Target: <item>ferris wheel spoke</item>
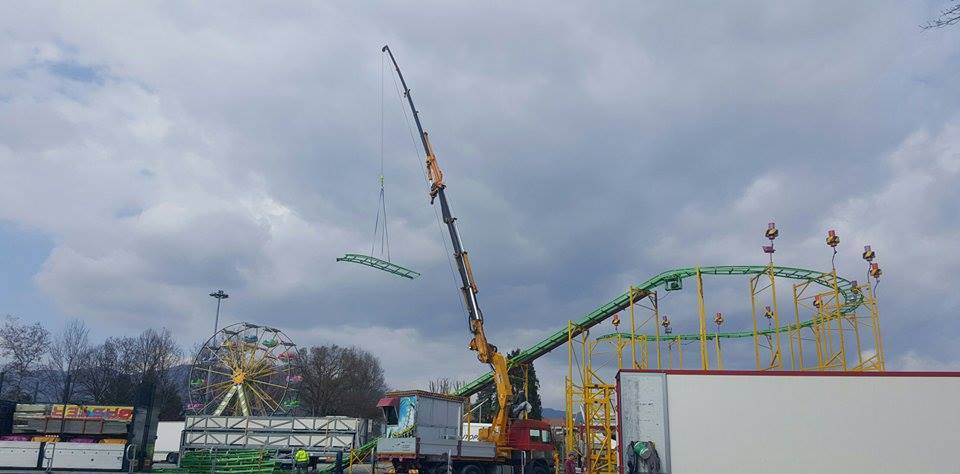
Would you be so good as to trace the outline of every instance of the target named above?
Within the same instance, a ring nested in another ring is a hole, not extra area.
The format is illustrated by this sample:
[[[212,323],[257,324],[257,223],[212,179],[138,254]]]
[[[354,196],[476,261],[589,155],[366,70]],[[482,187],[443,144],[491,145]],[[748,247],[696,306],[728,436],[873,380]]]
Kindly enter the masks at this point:
[[[252,389],[250,391],[251,395],[250,400],[251,407],[258,408],[261,413],[266,413],[263,405],[260,399]]]
[[[219,360],[222,365],[228,368],[236,367],[236,364],[234,360],[231,360],[231,354],[229,349],[222,351],[226,353],[226,356],[222,355],[220,350],[214,352],[215,357]]]
[[[233,379],[217,382],[213,382],[204,389],[215,389],[220,388],[226,390],[229,386],[234,385]]]
[[[250,388],[259,396],[260,396],[269,407],[271,401],[273,405],[271,408],[274,410],[280,410],[280,404],[273,399],[274,398],[264,391],[250,384]]]
[[[265,393],[253,386],[250,386],[251,391],[256,398],[257,398],[269,408],[272,410],[276,410],[276,407],[271,405],[268,400],[269,395]]]
[[[270,409],[270,408],[262,398],[258,396],[254,397],[262,413],[267,414],[272,414],[275,410]]]
[[[198,412],[202,413],[206,411],[213,404],[223,396],[230,390],[229,386],[226,386],[221,389],[208,400],[206,402],[203,406]]]
[[[258,377],[274,375],[278,373],[273,366],[267,365],[263,365],[263,366],[254,371],[251,371],[250,374],[252,376]]]
[[[222,376],[232,377],[232,374],[224,372],[217,371],[212,369],[213,368],[209,368],[204,370],[206,372],[213,374],[224,375]]]
[[[287,389],[287,387],[280,385],[268,382],[262,380],[258,380],[254,379],[253,382],[259,384],[270,386],[285,390]]]

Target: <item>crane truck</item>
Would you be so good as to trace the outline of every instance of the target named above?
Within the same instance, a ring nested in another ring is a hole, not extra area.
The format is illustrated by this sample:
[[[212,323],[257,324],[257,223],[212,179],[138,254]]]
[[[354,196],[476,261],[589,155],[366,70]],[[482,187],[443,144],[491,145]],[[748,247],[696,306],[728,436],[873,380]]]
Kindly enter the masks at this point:
[[[431,184],[429,194],[431,206],[439,200],[442,219],[447,228],[461,284],[460,290],[468,315],[468,328],[472,336],[468,349],[475,352],[479,361],[491,367],[497,396],[498,408],[490,426],[480,429],[477,441],[463,441],[461,419],[466,398],[416,391],[388,393],[378,404],[384,412],[390,436],[381,439],[377,446],[377,459],[391,463],[395,472],[424,473],[440,472],[449,465],[460,474],[485,474],[521,472],[536,474],[546,474],[552,470],[554,453],[549,424],[540,420],[511,420],[509,407],[512,394],[507,358],[487,339],[484,329],[484,318],[478,302],[478,289],[467,252],[464,248],[447,198],[445,180],[427,133],[423,128],[409,89],[392,52],[387,45],[381,51],[389,55],[415,122],[425,156],[427,178]]]

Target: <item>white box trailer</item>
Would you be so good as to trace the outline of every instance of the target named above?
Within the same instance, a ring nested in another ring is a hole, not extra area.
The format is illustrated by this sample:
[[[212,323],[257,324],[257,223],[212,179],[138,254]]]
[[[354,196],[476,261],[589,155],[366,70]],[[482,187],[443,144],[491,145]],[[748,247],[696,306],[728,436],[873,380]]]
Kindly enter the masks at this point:
[[[736,371],[622,371],[617,376],[619,454],[622,473],[627,473],[632,452],[630,443],[652,441],[660,460],[662,473],[751,473],[755,472],[800,473],[820,472],[855,473],[937,473],[960,472],[957,450],[960,445],[960,372],[758,372]]]
[[[163,421],[158,423],[156,440],[154,445],[153,456],[153,461],[157,463],[161,462],[176,463],[179,456],[181,441],[185,425],[184,421]]]

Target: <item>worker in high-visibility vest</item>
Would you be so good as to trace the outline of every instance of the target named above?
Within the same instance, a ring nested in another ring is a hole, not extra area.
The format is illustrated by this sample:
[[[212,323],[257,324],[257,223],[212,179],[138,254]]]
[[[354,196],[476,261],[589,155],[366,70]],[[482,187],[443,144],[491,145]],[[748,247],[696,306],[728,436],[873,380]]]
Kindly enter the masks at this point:
[[[296,473],[304,473],[308,472],[310,455],[305,450],[301,448],[295,452],[294,458],[296,466]]]

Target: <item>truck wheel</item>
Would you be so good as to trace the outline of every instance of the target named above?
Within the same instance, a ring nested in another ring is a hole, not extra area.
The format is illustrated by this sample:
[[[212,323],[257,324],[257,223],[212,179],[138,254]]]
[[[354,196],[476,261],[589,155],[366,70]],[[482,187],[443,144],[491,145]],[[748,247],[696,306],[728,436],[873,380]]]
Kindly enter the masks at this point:
[[[179,453],[177,452],[171,452],[167,454],[166,458],[166,462],[169,463],[173,464],[177,464],[177,463],[179,459]]]
[[[467,464],[462,466],[459,470],[459,474],[484,474],[484,470],[480,467],[476,465],[471,464]]]
[[[549,474],[548,468],[544,463],[540,462],[536,462],[531,465],[525,471],[531,474]]]

